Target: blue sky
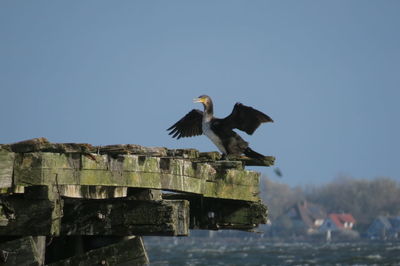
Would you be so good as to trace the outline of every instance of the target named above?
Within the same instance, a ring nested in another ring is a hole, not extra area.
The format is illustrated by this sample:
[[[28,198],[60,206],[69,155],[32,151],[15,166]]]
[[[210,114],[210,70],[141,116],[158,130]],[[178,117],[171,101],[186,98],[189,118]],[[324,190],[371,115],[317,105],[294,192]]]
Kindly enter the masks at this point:
[[[174,148],[196,148],[202,151],[217,150],[205,136],[178,140],[170,138],[164,130],[193,108],[201,108],[200,104],[193,104],[192,99],[202,94],[209,94],[214,100],[216,116],[223,117],[228,115],[237,101],[250,105],[270,115],[276,123],[262,125],[253,136],[242,135],[256,152],[277,156],[277,164],[284,173],[283,182],[294,185],[327,183],[339,175],[347,175],[359,178],[390,177],[400,181],[399,149],[400,77],[400,1],[145,1],[4,1],[0,1],[0,122],[1,126],[0,143],[8,143],[43,136],[54,142],[84,142],[100,145],[127,143]],[[273,177],[273,169],[255,168],[263,173]]]

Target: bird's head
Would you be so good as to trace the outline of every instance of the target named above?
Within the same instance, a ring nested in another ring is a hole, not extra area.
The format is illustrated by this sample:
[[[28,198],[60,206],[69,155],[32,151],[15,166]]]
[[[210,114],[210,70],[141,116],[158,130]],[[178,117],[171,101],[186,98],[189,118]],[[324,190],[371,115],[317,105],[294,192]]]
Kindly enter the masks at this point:
[[[211,102],[211,98],[209,96],[205,95],[202,95],[197,98],[193,100],[195,101],[193,102],[197,103],[201,103],[205,106],[209,106]]]

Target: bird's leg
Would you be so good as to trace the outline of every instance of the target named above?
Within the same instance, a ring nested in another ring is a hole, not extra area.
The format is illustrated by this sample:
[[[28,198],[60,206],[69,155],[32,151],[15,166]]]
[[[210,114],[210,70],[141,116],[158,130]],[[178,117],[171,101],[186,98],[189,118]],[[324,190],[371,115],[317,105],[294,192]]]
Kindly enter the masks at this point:
[[[230,161],[228,160],[233,160],[238,157],[237,156],[237,155],[232,154],[228,154],[222,153],[221,160],[225,160]]]

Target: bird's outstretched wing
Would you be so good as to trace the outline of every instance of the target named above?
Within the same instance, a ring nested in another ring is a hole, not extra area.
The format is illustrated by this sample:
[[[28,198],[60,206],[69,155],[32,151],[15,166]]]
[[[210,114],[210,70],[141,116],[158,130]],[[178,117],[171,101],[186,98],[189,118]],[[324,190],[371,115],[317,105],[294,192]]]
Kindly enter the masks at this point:
[[[226,126],[230,126],[232,128],[236,128],[245,132],[250,135],[254,133],[254,131],[258,128],[261,123],[268,122],[273,122],[273,120],[267,115],[251,107],[244,105],[240,103],[236,103],[231,114],[225,118],[223,122]]]
[[[197,109],[194,109],[188,113],[181,119],[169,128],[166,130],[170,131],[169,134],[170,136],[171,134],[174,139],[175,137],[178,139],[182,137],[189,137],[201,135],[203,133],[202,128],[202,124],[203,112]]]

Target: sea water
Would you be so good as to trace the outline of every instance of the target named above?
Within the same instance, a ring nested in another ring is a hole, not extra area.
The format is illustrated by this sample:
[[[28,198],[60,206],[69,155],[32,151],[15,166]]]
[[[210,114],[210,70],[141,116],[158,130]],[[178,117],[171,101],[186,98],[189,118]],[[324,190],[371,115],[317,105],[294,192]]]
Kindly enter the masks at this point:
[[[400,242],[379,242],[375,241],[339,242],[332,242],[328,243],[320,242],[280,242],[272,241],[267,238],[207,238],[203,237],[175,238],[155,238],[145,238],[145,243],[151,265],[206,265],[210,266],[215,265],[400,265]]]

